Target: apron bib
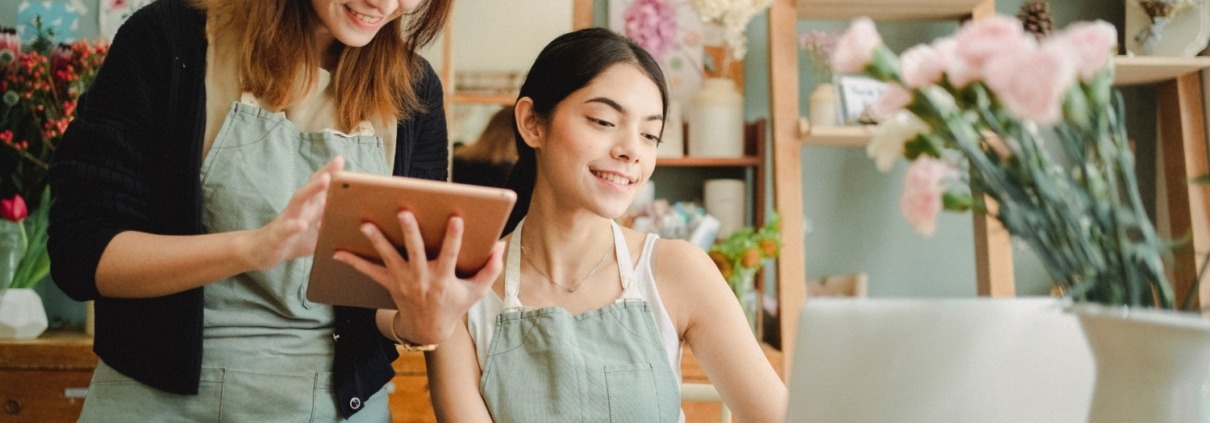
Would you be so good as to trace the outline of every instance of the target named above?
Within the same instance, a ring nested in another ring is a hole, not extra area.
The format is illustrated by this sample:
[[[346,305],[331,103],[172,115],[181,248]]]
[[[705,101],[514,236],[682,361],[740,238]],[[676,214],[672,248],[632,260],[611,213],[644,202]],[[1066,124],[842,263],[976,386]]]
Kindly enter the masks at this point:
[[[637,295],[629,252],[619,226],[614,222],[615,250],[624,293],[613,304],[575,316],[561,307],[529,308],[522,306],[519,299],[520,273],[519,244],[523,222],[518,224],[510,243],[506,268],[504,310],[496,319],[496,326],[481,380],[482,394],[494,422],[677,422],[680,417],[679,384],[662,345],[647,302]]]
[[[246,272],[205,286],[202,373],[198,396],[168,394],[145,386],[99,363],[88,396],[99,401],[86,401],[80,421],[180,421],[251,422],[260,421],[333,422],[341,420],[334,399],[331,370],[334,351],[332,306],[306,302],[305,291],[312,260],[311,256],[286,261],[270,270]],[[389,173],[381,140],[371,133],[348,135],[333,132],[303,133],[281,113],[261,109],[251,95],[246,94],[232,105],[202,165],[201,174],[205,230],[210,233],[255,229],[269,222],[284,209],[295,191],[318,169],[338,155],[344,156],[347,170],[385,175]],[[377,392],[350,421],[385,422],[390,420],[385,390]]]

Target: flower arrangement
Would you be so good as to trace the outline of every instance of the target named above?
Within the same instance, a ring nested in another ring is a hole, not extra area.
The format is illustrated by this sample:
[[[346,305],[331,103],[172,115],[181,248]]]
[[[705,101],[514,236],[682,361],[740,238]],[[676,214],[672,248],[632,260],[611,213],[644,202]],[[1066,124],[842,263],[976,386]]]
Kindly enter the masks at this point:
[[[800,34],[798,39],[799,45],[808,55],[816,79],[822,81],[831,81],[831,76],[832,56],[836,49],[838,40],[835,34],[829,32],[817,30],[812,30],[807,32]]]
[[[724,239],[717,242],[710,247],[708,254],[736,294],[741,295],[745,289],[744,284],[745,279],[750,279],[762,265],[764,259],[779,257],[781,247],[780,236],[780,217],[775,213],[761,228],[746,227],[735,230]]]
[[[676,19],[676,6],[669,0],[637,0],[626,9],[624,15],[625,35],[634,41],[658,60],[674,47],[678,29]]]
[[[724,37],[724,45],[727,51],[723,56],[723,64],[716,69],[724,73],[730,68],[730,60],[742,60],[746,53],[746,37],[745,32],[747,25],[752,18],[770,6],[773,0],[690,0],[691,5],[704,22],[722,25]]]
[[[834,63],[835,72],[859,72],[891,84],[879,107],[890,114],[879,125],[867,151],[885,172],[899,156],[911,161],[902,204],[905,216],[921,233],[930,233],[937,211],[979,209],[998,219],[1012,235],[1035,250],[1050,275],[1074,301],[1174,309],[1173,293],[1164,272],[1163,258],[1171,246],[1159,238],[1142,205],[1134,169],[1134,158],[1127,143],[1121,94],[1112,87],[1117,30],[1103,21],[1077,23],[1039,42],[1013,17],[996,16],[969,22],[953,36],[910,48],[897,57],[884,45],[872,21],[862,18],[855,20],[840,40]],[[986,203],[982,195],[971,196],[970,186],[994,200]]]
[[[55,44],[53,32],[42,28],[39,19],[35,19],[36,38],[24,49],[14,29],[0,27],[0,92],[3,100],[0,104],[0,176],[0,202],[4,209],[0,232],[16,233],[21,241],[17,247],[23,251],[9,286],[17,288],[31,287],[45,277],[50,266],[45,247],[49,194],[46,180],[48,165],[57,143],[74,115],[78,99],[94,78],[108,49],[105,43],[92,44],[82,41],[71,44]],[[14,254],[13,248],[6,253]]]

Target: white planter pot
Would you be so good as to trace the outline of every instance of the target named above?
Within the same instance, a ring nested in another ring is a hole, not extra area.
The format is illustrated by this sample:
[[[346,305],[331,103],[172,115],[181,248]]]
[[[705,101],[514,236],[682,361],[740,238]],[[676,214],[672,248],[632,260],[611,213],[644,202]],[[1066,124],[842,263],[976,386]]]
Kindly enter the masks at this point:
[[[1130,422],[1177,423],[1210,422],[1210,322],[1195,314],[1185,314],[1169,311],[1080,304],[1073,307],[1073,312],[1079,319],[1096,363],[1096,382],[1088,421],[1101,423]]]
[[[838,96],[836,88],[832,83],[823,83],[816,86],[808,98],[808,117],[809,121],[813,127],[828,126],[836,126],[840,124],[838,102]]]
[[[733,80],[726,78],[707,78],[692,100],[688,116],[688,151],[690,156],[699,157],[714,157],[735,158],[744,156],[743,95],[738,91]]]
[[[41,298],[33,289],[27,288],[0,290],[0,339],[32,339],[37,337],[48,328],[48,319]]]

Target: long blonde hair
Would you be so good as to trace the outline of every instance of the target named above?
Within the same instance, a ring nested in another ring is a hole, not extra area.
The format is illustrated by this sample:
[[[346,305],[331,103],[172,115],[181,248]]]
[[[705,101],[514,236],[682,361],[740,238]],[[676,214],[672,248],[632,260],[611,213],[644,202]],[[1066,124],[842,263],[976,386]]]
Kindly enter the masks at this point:
[[[322,65],[323,55],[318,51],[317,26],[321,24],[309,0],[194,0],[215,22],[216,30],[238,32],[241,89],[255,95],[267,109],[281,110],[301,100],[315,85],[315,70]],[[337,122],[342,130],[350,130],[363,120],[389,121],[402,119],[427,109],[413,88],[422,71],[416,50],[435,39],[443,27],[451,9],[451,0],[425,0],[418,9],[390,22],[364,47],[349,47],[334,43],[338,59],[332,71],[332,87],[337,106]]]

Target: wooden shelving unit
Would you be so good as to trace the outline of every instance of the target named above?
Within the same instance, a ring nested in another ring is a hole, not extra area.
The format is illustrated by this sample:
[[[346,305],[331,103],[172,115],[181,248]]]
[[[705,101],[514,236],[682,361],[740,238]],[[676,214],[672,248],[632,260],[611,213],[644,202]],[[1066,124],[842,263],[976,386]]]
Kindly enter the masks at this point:
[[[804,133],[800,134],[800,140],[803,145],[815,147],[833,147],[864,148],[874,133],[876,126],[825,126],[811,127]]]
[[[657,161],[657,167],[756,167],[761,165],[763,158],[754,156],[747,156],[738,158],[712,158],[692,157],[670,158],[659,158]]]
[[[455,93],[450,96],[450,101],[454,103],[473,103],[496,104],[511,106],[516,99],[516,95],[500,94],[484,94],[462,93]]]
[[[1166,57],[1132,56],[1117,56],[1115,60],[1115,85],[1121,86],[1142,85],[1149,85],[1174,80],[1178,78],[1210,67],[1210,57],[1170,58]]]
[[[769,15],[770,88],[776,208],[791,216],[802,214],[801,146],[863,148],[873,133],[869,126],[819,127],[799,131],[797,47],[794,42],[797,20],[848,20],[862,15],[877,20],[943,20],[979,18],[995,13],[994,0],[775,0]],[[1173,234],[1192,234],[1193,251],[1210,251],[1210,187],[1188,183],[1193,177],[1210,173],[1207,155],[1200,70],[1210,69],[1210,57],[1175,58],[1117,56],[1115,60],[1115,86],[1155,85],[1157,89],[1157,113],[1159,117],[1160,154],[1165,161],[1161,176],[1167,183],[1166,204],[1169,232]],[[980,295],[1013,296],[1012,265],[1007,232],[992,218],[975,216],[977,269]],[[805,264],[792,260],[780,260],[778,275],[783,338],[792,339],[801,302],[805,299],[805,291],[798,284],[805,279]],[[1202,266],[1192,254],[1174,257],[1172,270],[1177,292],[1186,292]],[[791,218],[783,220],[783,257],[803,257],[801,222]],[[1199,297],[1210,297],[1210,284],[1203,284]],[[793,343],[783,343],[783,350],[790,354]]]
[[[914,20],[955,20],[966,19],[973,14],[980,15],[983,10],[994,11],[994,0],[887,0],[865,1],[841,0],[797,0],[797,18],[804,20],[847,20],[862,16],[867,16],[874,20],[883,21]]]
[[[769,12],[768,35],[770,82],[769,89],[771,118],[774,195],[775,206],[786,218],[782,219],[783,260],[778,261],[778,280],[779,320],[783,351],[787,357],[793,357],[794,340],[801,306],[806,300],[806,279],[803,213],[802,145],[848,147],[864,146],[870,135],[865,127],[816,128],[804,135],[800,129],[797,28],[798,20],[849,20],[863,15],[876,20],[962,20],[986,17],[995,13],[995,0],[774,0]],[[981,214],[974,214],[975,248],[978,291],[981,295],[998,296],[1012,296],[1013,292],[1011,249],[1007,232],[993,219]],[[793,360],[786,360],[787,368]]]

